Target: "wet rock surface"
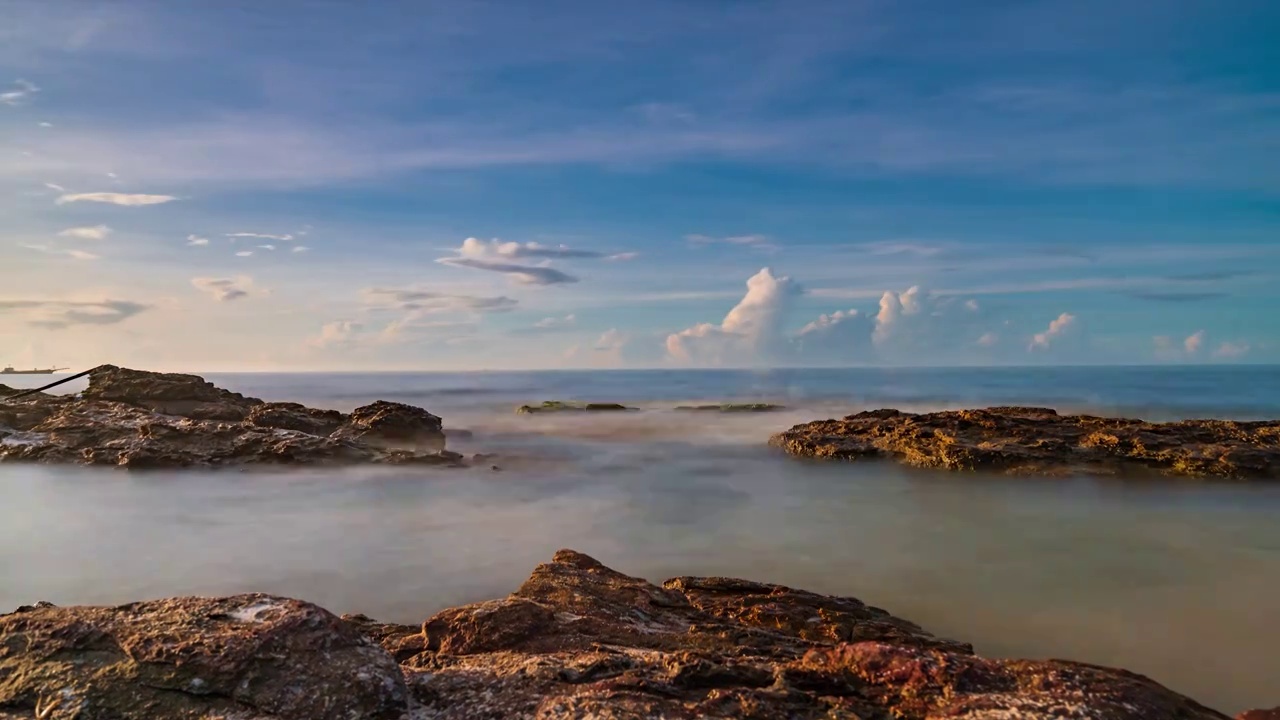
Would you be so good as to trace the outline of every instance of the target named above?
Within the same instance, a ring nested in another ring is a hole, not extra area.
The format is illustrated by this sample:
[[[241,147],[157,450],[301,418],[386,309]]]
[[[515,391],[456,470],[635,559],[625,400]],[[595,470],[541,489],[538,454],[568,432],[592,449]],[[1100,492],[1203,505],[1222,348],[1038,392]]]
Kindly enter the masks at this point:
[[[918,626],[852,598],[823,596],[777,585],[725,578],[679,577],[658,585],[614,571],[582,553],[562,549],[509,597],[441,611],[420,625],[385,624],[359,614],[337,618],[311,604],[261,594],[217,599],[182,598],[106,608],[36,606],[0,618],[0,718],[201,718],[374,718],[437,719],[700,718],[838,718],[872,720],[1088,718],[1092,720],[1227,720],[1225,716],[1131,672],[1074,662],[990,659],[975,655],[970,645],[936,637]],[[1238,716],[1242,720],[1266,720],[1271,716],[1255,711]]]
[[[422,408],[381,401],[354,410],[350,415],[288,403],[266,402],[219,388],[194,375],[152,373],[103,365],[89,373],[89,387],[78,396],[37,394],[14,400],[0,400],[0,460],[120,466],[135,469],[251,465],[311,465],[369,463],[459,465],[463,456],[445,451],[441,420]]]
[[[1207,478],[1280,480],[1280,421],[1248,422],[1206,420],[1154,423],[1131,419],[1060,415],[1048,408],[995,407],[986,409],[917,414],[880,410],[798,425],[771,438],[770,443],[794,455],[814,458],[851,460],[888,458],[913,466],[963,471],[980,470],[1033,474],[1063,474],[1079,471],[1107,474],[1150,473]]]
[[[521,405],[516,410],[516,414],[529,414],[563,412],[604,412],[631,411],[637,409],[616,403],[575,403],[559,401],[546,401],[537,405]]]

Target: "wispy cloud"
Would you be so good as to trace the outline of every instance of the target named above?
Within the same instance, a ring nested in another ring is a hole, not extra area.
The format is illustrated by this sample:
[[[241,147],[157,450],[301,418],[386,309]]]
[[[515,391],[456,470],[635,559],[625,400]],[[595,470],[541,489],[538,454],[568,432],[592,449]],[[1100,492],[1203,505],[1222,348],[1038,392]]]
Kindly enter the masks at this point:
[[[715,237],[702,234],[690,234],[685,236],[686,241],[695,246],[704,246],[717,244],[744,247],[766,252],[772,252],[778,250],[778,246],[772,242],[767,236],[759,234],[751,234],[719,237]]]
[[[62,204],[78,202],[91,202],[111,204],[123,206],[141,206],[167,203],[178,199],[174,196],[151,194],[132,194],[108,192],[95,192],[89,193],[64,194],[57,198],[56,204]]]
[[[119,323],[147,310],[152,307],[142,303],[120,300],[83,301],[0,299],[0,313],[17,313],[27,325],[49,329],[62,329],[82,325],[109,325]]]
[[[291,252],[296,253],[304,253],[309,251],[310,249],[309,247],[300,245],[296,245],[291,248]]]
[[[1224,342],[1213,351],[1213,357],[1221,359],[1238,359],[1246,355],[1251,349],[1250,344],[1239,342]]]
[[[69,257],[78,260],[94,260],[99,259],[99,256],[90,252],[77,249],[72,249],[58,248],[47,245],[39,244],[27,244],[23,243],[18,246],[31,250],[52,255],[60,255]]]
[[[464,257],[442,258],[436,261],[445,265],[469,268],[505,274],[519,283],[534,285],[551,285],[578,282],[579,278],[550,267],[540,266],[532,266],[488,261]]]
[[[241,251],[235,252],[235,256],[240,257],[250,257],[254,255],[254,252],[250,250],[245,250]]]
[[[221,278],[199,277],[191,279],[191,284],[198,290],[209,295],[218,301],[225,302],[241,299],[249,296],[253,283],[252,278],[247,276],[239,276],[232,278]]]
[[[12,89],[6,92],[0,93],[0,104],[12,105],[18,105],[24,103],[32,95],[39,92],[40,88],[28,81],[23,79],[17,79],[11,85]]]
[[[294,234],[270,234],[250,232],[236,232],[232,233],[226,233],[225,237],[236,239],[249,238],[258,239],[273,240],[287,242],[294,240]]]
[[[1036,334],[1032,337],[1028,350],[1045,350],[1049,348],[1054,339],[1060,337],[1075,325],[1076,317],[1069,313],[1064,312],[1052,321],[1045,331]]]
[[[55,183],[48,182],[43,185],[47,188],[61,193],[66,191],[64,187]]]
[[[1159,302],[1180,303],[1201,301],[1228,297],[1229,293],[1216,291],[1188,292],[1171,291],[1167,292],[1151,291],[1132,291],[1124,293],[1127,296],[1136,299]]]
[[[272,244],[260,244],[255,246],[258,248],[269,251],[273,251],[276,250],[276,246]]]
[[[112,233],[112,229],[105,225],[99,225],[95,226],[89,226],[68,228],[58,233],[60,237],[89,240],[102,240]]]
[[[310,339],[307,344],[317,347],[329,347],[347,344],[351,343],[358,334],[364,329],[364,325],[360,322],[348,320],[339,320],[323,324],[317,336]]]
[[[192,246],[207,246],[210,242],[208,238],[203,237],[192,234],[187,236],[187,245]]]
[[[604,259],[608,261],[628,261],[633,260],[639,257],[641,253],[635,252],[625,252],[621,253],[618,253],[606,256]]]
[[[372,309],[407,311],[416,311],[428,313],[462,312],[483,313],[506,312],[514,309],[518,304],[517,300],[504,296],[477,296],[449,294],[414,288],[368,288],[361,292],[365,305]]]
[[[554,317],[547,317],[537,321],[532,326],[514,329],[510,332],[517,334],[534,334],[563,332],[573,330],[577,325],[577,318],[573,313],[564,316]]]
[[[590,250],[574,249],[564,245],[554,246],[543,245],[536,242],[506,242],[496,239],[485,241],[473,237],[466,238],[456,252],[463,257],[478,259],[494,258],[503,259],[539,259],[598,258],[603,257],[602,253]]]

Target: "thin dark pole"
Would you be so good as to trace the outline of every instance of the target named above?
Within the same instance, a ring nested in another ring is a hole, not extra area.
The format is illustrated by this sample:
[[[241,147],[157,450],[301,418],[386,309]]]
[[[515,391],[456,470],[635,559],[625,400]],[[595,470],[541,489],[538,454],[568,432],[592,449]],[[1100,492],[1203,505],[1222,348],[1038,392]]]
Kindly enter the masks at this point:
[[[96,367],[67,377],[38,388],[28,390],[5,397],[0,397],[0,401],[15,400],[30,395],[35,394],[87,375],[97,369]]]

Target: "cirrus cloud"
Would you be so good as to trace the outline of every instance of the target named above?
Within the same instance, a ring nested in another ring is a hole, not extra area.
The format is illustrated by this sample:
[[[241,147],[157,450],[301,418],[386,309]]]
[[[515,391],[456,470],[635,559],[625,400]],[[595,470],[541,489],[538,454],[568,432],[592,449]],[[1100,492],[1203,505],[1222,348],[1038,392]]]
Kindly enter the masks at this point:
[[[112,233],[112,229],[105,225],[99,225],[88,227],[72,227],[59,232],[58,236],[69,238],[91,240],[102,240]]]
[[[92,192],[90,193],[79,193],[63,194],[56,199],[55,203],[59,205],[77,202],[91,202],[111,204],[122,206],[142,206],[167,203],[179,199],[175,196],[152,194],[133,194],[109,192]]]

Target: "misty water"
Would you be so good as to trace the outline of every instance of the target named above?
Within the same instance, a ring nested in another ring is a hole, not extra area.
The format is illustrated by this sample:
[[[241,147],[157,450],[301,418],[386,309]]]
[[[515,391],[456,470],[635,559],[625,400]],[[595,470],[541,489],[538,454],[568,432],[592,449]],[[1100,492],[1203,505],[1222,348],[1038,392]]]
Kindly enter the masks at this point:
[[[1174,480],[1022,479],[918,471],[883,463],[812,463],[781,457],[764,445],[770,434],[799,422],[883,406],[915,410],[1014,403],[1160,419],[1196,416],[1251,418],[1280,416],[1280,369],[1257,367],[830,371],[255,375],[209,376],[219,384],[255,396],[347,410],[377,398],[418,403],[475,436],[449,442],[458,451],[495,453],[498,459],[467,469],[125,473],[106,469],[0,466],[0,609],[45,599],[59,604],[116,603],[162,596],[260,591],[306,598],[337,612],[362,612],[386,621],[418,622],[442,607],[505,595],[561,546],[581,550],[624,572],[657,580],[680,574],[732,575],[857,597],[991,655],[1068,658],[1132,669],[1226,712],[1277,703],[1280,627],[1280,486]],[[548,399],[622,401],[642,412],[583,416],[517,416],[514,405]],[[786,412],[745,415],[674,413],[674,405],[727,399],[786,403]]]

